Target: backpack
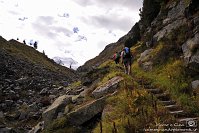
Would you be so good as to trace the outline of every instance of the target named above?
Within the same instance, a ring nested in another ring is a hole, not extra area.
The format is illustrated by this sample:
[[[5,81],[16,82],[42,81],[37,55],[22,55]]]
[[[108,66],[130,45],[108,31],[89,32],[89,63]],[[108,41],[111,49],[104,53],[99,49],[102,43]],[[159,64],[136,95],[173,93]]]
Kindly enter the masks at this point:
[[[120,58],[120,53],[117,53],[116,55],[116,59]]]
[[[113,60],[117,60],[116,59],[120,58],[120,54],[119,53],[115,53],[113,57]]]
[[[124,49],[124,53],[123,57],[126,58],[131,58],[131,55],[130,48],[126,47]]]

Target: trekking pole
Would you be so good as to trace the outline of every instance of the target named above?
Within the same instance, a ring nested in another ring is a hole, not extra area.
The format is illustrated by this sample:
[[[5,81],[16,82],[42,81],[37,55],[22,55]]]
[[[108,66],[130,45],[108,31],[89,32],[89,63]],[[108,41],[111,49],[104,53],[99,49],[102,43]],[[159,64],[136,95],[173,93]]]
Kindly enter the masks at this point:
[[[100,121],[100,133],[102,133],[102,121]]]
[[[113,132],[116,133],[117,133],[117,131],[116,126],[114,121],[113,124]]]

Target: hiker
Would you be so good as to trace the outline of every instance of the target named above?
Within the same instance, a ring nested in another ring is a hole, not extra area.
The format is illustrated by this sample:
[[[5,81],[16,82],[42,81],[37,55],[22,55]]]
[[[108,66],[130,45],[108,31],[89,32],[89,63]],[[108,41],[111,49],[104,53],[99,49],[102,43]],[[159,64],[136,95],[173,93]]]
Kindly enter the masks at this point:
[[[118,64],[120,60],[120,56],[119,52],[115,52],[115,54],[113,56],[113,60],[114,60],[116,64]]]
[[[123,65],[124,65],[125,71],[126,74],[130,75],[131,71],[132,57],[132,55],[129,47],[124,47],[121,53],[121,57]]]

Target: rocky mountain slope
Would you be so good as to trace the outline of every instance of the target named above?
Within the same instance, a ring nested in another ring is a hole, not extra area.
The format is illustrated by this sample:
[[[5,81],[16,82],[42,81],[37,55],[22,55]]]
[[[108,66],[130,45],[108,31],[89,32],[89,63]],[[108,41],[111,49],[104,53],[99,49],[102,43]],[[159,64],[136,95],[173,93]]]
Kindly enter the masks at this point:
[[[0,36],[0,97],[0,114],[1,119],[0,122],[1,128],[9,126],[21,128],[27,129],[32,123],[24,124],[28,121],[36,122],[40,118],[43,111],[46,106],[50,105],[53,100],[62,93],[61,89],[65,86],[65,87],[77,78],[76,72],[58,65],[52,60],[50,60],[47,56],[40,53],[33,48],[15,41],[16,40],[7,41]]]

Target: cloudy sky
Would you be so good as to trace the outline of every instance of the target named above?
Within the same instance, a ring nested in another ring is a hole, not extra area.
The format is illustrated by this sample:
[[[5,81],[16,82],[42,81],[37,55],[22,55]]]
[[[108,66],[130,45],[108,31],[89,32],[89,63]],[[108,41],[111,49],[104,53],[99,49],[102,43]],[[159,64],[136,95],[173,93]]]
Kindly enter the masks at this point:
[[[110,43],[116,42],[119,38],[126,34],[131,28],[139,19],[139,10],[142,6],[142,0],[0,0],[0,36],[1,36],[8,40],[13,39],[19,38],[20,43],[25,39],[27,43],[37,41],[38,43],[38,50],[42,52],[44,50],[48,57],[52,58],[56,56],[72,58],[78,62],[79,62],[79,65],[83,65],[86,61],[98,55],[104,48],[104,47]]]

